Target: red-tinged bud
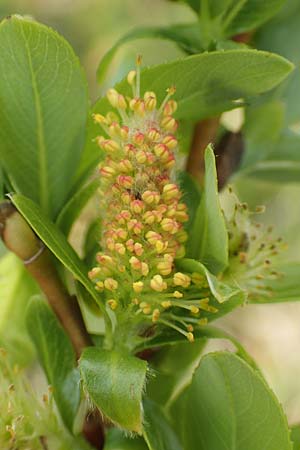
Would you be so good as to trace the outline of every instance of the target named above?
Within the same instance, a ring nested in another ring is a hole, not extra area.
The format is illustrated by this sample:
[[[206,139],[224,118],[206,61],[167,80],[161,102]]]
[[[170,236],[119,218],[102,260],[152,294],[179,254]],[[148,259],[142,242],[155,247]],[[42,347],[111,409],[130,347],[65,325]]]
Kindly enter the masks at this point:
[[[119,185],[126,189],[130,189],[133,185],[133,178],[131,176],[123,175],[119,175],[117,178],[117,183],[119,183]]]
[[[158,141],[161,137],[161,133],[155,128],[150,128],[147,133],[147,138],[152,141]]]
[[[115,171],[112,167],[108,166],[105,166],[100,168],[100,173],[102,177],[106,178],[110,178],[115,175]]]
[[[144,150],[140,150],[136,152],[136,161],[140,164],[144,164],[147,160],[147,154]]]
[[[126,247],[129,251],[133,252],[134,250],[134,240],[132,239],[130,239],[126,241]]]
[[[130,158],[133,158],[135,156],[136,152],[137,151],[135,146],[131,144],[126,144],[124,147],[124,151],[126,156]]]
[[[143,144],[145,139],[145,135],[141,132],[137,132],[133,137],[133,142],[137,145],[139,146]]]
[[[129,193],[128,192],[124,192],[121,194],[121,198],[122,202],[126,205],[129,205],[131,201],[131,197]]]
[[[143,215],[143,220],[146,224],[150,225],[154,223],[157,219],[157,217],[154,211],[146,211]]]
[[[130,207],[133,212],[137,214],[141,214],[143,211],[145,206],[144,205],[143,201],[139,200],[135,200],[131,202]]]
[[[166,116],[164,116],[161,121],[160,124],[165,130],[170,132],[174,132],[176,131],[178,127],[178,123],[177,122],[172,116],[168,115]]]
[[[164,115],[173,115],[176,111],[178,106],[176,101],[172,99],[170,99],[165,105],[163,111]]]
[[[149,243],[153,245],[155,245],[157,241],[162,239],[161,233],[160,235],[159,233],[149,230],[146,234],[146,238]]]
[[[88,275],[91,280],[95,280],[96,279],[100,276],[101,272],[101,271],[100,267],[94,267],[90,272],[89,270]]]
[[[133,167],[129,159],[124,159],[120,161],[118,165],[119,170],[126,173],[127,172],[131,172],[133,169]]]
[[[150,204],[158,204],[160,200],[160,196],[158,192],[157,191],[153,191],[147,190],[142,195],[142,199],[143,199],[145,203]]]
[[[163,139],[162,143],[166,145],[168,148],[168,149],[172,150],[176,148],[178,144],[178,142],[176,138],[172,135],[168,135]]]
[[[126,109],[127,107],[126,101],[123,95],[119,94],[115,89],[109,89],[107,92],[107,97],[112,106],[119,109]]]
[[[145,92],[144,96],[145,106],[148,111],[153,111],[156,107],[157,103],[156,94],[153,92]]]
[[[135,243],[134,246],[134,251],[137,256],[141,256],[144,252],[144,248],[143,248],[142,244],[138,243]]]
[[[174,184],[168,183],[170,184],[166,184],[163,189],[163,199],[168,200],[175,199],[179,199],[180,197],[180,192],[178,186],[175,184]]]
[[[130,100],[129,105],[131,110],[132,110],[137,114],[140,116],[144,116],[145,114],[145,103],[142,99],[138,98],[133,98],[135,99]]]
[[[157,157],[163,162],[164,162],[168,161],[170,154],[168,147],[164,144],[157,144],[154,148],[154,152]]]
[[[178,223],[174,220],[170,218],[163,218],[161,222],[161,228],[165,231],[170,232],[168,233],[174,234],[178,232],[179,227]]]

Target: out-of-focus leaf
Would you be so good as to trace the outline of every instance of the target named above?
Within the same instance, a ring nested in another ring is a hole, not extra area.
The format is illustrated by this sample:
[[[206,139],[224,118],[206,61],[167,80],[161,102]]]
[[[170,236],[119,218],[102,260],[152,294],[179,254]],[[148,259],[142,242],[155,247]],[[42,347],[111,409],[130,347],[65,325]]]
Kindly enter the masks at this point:
[[[123,45],[133,40],[144,38],[150,38],[170,40],[179,46],[184,51],[189,54],[197,53],[201,51],[201,44],[199,24],[198,22],[194,23],[180,25],[180,24],[163,27],[146,27],[134,29],[127,33],[118,40],[103,57],[97,69],[97,78],[99,83],[103,82],[110,64],[112,61],[118,49]]]
[[[93,401],[104,415],[123,428],[134,432],[141,433],[142,429],[142,395],[145,384],[145,380],[147,368],[146,362],[132,356],[123,355],[114,351],[108,351],[103,349],[90,347],[85,349],[80,359],[80,369],[84,387]]]
[[[202,262],[212,273],[216,274],[223,270],[228,264],[228,234],[223,214],[221,208],[219,200],[217,178],[214,152],[210,145],[205,152],[205,175],[204,188],[200,204],[197,210],[195,218],[187,246],[187,255]]]
[[[285,0],[238,0],[230,2],[231,4],[227,11],[225,16],[222,21],[223,28],[223,32],[226,36],[231,37],[237,34],[256,29],[276,14],[285,2]]]
[[[27,196],[39,204],[44,212],[54,217],[65,202],[70,191],[72,177],[78,165],[84,142],[88,103],[86,82],[78,60],[68,43],[53,30],[30,19],[19,16],[9,16],[0,23],[0,95],[1,99],[0,116],[1,120],[0,139],[0,150],[1,162],[15,190]]]
[[[149,450],[183,450],[175,433],[168,422],[166,417],[160,406],[148,399],[145,399],[143,403],[144,409],[144,429],[143,433],[146,443],[148,444]]]
[[[241,359],[232,353],[224,352],[219,352],[206,355],[202,359],[191,384],[187,389],[179,410],[175,404],[172,412],[175,417],[178,431],[181,436],[184,448],[191,450],[256,450],[262,448],[266,450],[292,450],[286,418],[278,401],[261,376]]]
[[[284,132],[276,143],[272,144],[269,142],[268,147],[268,151],[263,160],[249,162],[255,159],[255,154],[253,150],[251,157],[249,154],[249,161],[246,160],[237,176],[247,176],[262,179],[266,181],[277,182],[300,182],[300,135],[289,130]]]
[[[122,431],[116,428],[111,428],[107,433],[105,439],[105,445],[103,450],[148,450],[148,447],[143,439],[139,437],[126,437]]]
[[[270,295],[266,297],[262,296],[252,300],[249,300],[253,303],[277,303],[295,301],[297,302],[300,301],[300,262],[290,262],[278,266],[274,266],[274,270],[279,273],[278,279],[270,281],[265,282],[266,285],[271,288]]]
[[[38,286],[28,274],[21,261],[11,253],[9,253],[0,259],[0,346],[6,349],[9,353],[10,358],[19,365],[24,366],[30,363],[34,354],[34,350],[26,329],[24,312],[31,296],[39,292]]]
[[[228,50],[199,54],[164,64],[158,65],[142,71],[141,78],[141,93],[151,90],[156,92],[159,103],[165,98],[167,88],[173,85],[177,87],[175,98],[178,102],[178,109],[176,113],[178,119],[198,119],[211,117],[227,110],[233,109],[241,105],[240,98],[248,102],[255,96],[271,89],[283,81],[293,68],[293,65],[286,60],[276,55],[265,52],[259,52],[255,50]],[[88,127],[86,146],[74,182],[74,186],[81,185],[102,158],[103,154],[94,140],[99,133],[99,125],[95,124],[90,120]],[[105,114],[112,109],[106,98],[101,98],[95,104],[92,112]],[[116,89],[126,95],[131,95],[131,88],[125,79],[116,85]]]
[[[53,394],[62,418],[67,427],[72,430],[74,420],[79,406],[80,398],[80,377],[78,369],[76,367],[76,360],[74,351],[70,341],[55,315],[42,297],[34,297],[31,301],[27,309],[26,315],[27,329],[35,345],[38,355],[39,360],[46,374],[49,383],[53,388]]]
[[[78,191],[69,201],[63,208],[60,213],[57,219],[56,223],[67,237],[74,223],[87,203],[96,192],[99,186],[99,179],[95,179]]]
[[[68,242],[63,234],[58,227],[49,220],[42,212],[38,206],[29,199],[19,194],[11,195],[11,200],[18,210],[24,217],[39,237],[57,258],[83,285],[99,305],[100,309],[105,313],[105,309],[98,296],[93,284],[87,276],[88,270],[84,263],[80,259]]]

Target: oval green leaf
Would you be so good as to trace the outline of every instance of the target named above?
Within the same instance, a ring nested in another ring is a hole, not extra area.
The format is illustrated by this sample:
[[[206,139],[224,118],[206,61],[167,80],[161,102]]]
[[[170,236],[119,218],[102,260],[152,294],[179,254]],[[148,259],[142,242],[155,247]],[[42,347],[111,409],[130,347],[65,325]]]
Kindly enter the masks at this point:
[[[142,432],[143,411],[142,406],[142,395],[145,384],[147,368],[146,362],[132,356],[123,355],[117,352],[92,347],[84,350],[79,363],[82,378],[85,389],[93,401],[104,415],[124,429],[140,433]]]
[[[0,96],[1,100],[0,117],[1,122],[0,135],[0,154],[1,162],[15,190],[27,196],[39,204],[45,213],[53,217],[59,212],[69,193],[71,180],[78,165],[84,142],[88,103],[87,98],[87,85],[78,59],[69,45],[63,38],[51,29],[30,19],[19,16],[11,16],[0,23]]]

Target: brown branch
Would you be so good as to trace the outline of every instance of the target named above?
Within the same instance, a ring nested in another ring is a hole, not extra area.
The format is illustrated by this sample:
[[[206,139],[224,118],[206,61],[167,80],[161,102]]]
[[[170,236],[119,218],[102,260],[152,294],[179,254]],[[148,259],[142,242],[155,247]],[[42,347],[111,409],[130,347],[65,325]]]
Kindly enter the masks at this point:
[[[186,166],[186,170],[196,179],[202,184],[203,180],[204,172],[204,152],[206,148],[209,143],[214,143],[215,141],[218,128],[219,127],[220,117],[214,117],[216,118],[205,119],[199,122],[195,125],[193,137],[190,151],[188,157]]]
[[[71,341],[77,357],[79,358],[84,348],[93,344],[91,339],[86,329],[80,309],[76,298],[69,295],[57,272],[52,256],[50,252],[35,234],[25,220],[11,203],[7,201],[0,204],[0,235],[6,247],[19,257],[23,262],[27,270],[32,276],[38,284],[45,295],[49,303],[69,337]],[[87,417],[83,429],[83,433],[87,441],[96,448],[102,450],[104,443],[104,436],[102,423],[100,415],[91,418]]]

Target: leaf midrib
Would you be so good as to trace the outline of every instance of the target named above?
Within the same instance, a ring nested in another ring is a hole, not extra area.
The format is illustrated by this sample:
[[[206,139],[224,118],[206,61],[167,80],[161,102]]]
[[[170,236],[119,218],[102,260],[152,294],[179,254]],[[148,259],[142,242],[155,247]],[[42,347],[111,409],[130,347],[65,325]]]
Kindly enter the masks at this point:
[[[37,82],[33,67],[32,58],[26,37],[24,31],[23,27],[20,27],[22,35],[24,39],[25,47],[28,60],[32,84],[36,114],[37,122],[37,137],[38,151],[39,181],[40,203],[42,208],[44,212],[49,213],[49,206],[48,191],[47,187],[48,183],[47,164],[47,151],[45,143],[45,138],[40,96],[38,90]]]

